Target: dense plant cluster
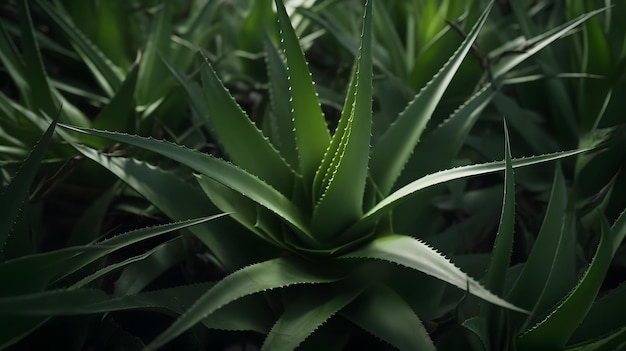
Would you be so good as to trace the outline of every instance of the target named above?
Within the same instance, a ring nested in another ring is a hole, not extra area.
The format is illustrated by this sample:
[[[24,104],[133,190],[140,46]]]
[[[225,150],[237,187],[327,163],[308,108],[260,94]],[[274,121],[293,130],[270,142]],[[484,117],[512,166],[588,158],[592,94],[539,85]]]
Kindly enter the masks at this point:
[[[626,314],[621,312],[626,293],[626,226],[625,125],[621,98],[626,92],[626,3],[607,1],[254,0],[121,0],[96,2],[80,0],[8,0],[0,8],[0,349],[129,350],[538,350],[618,350],[626,347]]]

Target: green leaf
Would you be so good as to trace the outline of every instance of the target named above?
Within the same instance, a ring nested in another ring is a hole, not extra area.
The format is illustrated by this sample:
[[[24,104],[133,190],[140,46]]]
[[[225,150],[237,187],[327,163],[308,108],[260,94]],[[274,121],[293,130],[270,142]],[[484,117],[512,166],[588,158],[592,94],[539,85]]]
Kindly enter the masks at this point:
[[[273,351],[274,350],[294,350],[317,329],[344,307],[350,303],[361,293],[362,289],[357,288],[344,285],[340,285],[335,289],[328,287],[331,292],[322,290],[316,293],[307,292],[304,296],[288,301],[285,311],[274,325],[264,342],[261,350]]]
[[[397,293],[385,286],[372,285],[340,313],[358,326],[400,350],[436,350],[434,345],[421,321],[411,308]]]
[[[593,340],[580,344],[573,345],[564,350],[571,351],[609,351],[622,350],[626,345],[626,326],[614,331],[606,335],[601,338]]]
[[[404,235],[390,234],[375,239],[365,246],[339,257],[344,258],[353,258],[381,260],[401,265],[424,273],[444,281],[468,292],[484,300],[505,308],[520,312],[526,312],[525,310],[515,306],[495,295],[482,286],[472,278],[463,272],[441,254],[421,241]]]
[[[155,279],[166,271],[185,259],[189,252],[188,247],[182,237],[178,237],[160,245],[150,252],[146,257],[139,261],[129,264],[123,271],[115,282],[114,295],[119,296],[136,294],[142,290]]]
[[[409,159],[436,107],[466,54],[471,48],[490,11],[491,4],[483,13],[459,48],[438,73],[420,92],[401,114],[398,118],[380,138],[376,145],[371,149],[371,176],[384,195],[389,193],[405,165]]]
[[[238,192],[275,213],[283,219],[303,236],[312,237],[308,232],[299,211],[291,201],[278,191],[256,177],[229,163],[206,154],[167,142],[137,136],[87,129],[64,126],[65,128],[90,135],[94,135],[137,146],[160,154],[183,164],[200,173],[205,175],[222,184]]]
[[[38,45],[35,36],[35,30],[32,21],[29,5],[27,0],[22,0],[20,3],[20,25],[21,23],[20,41],[23,52],[24,71],[24,75],[28,84],[28,95],[25,96],[28,102],[28,107],[35,111],[42,110],[49,115],[54,115],[57,111],[46,72],[44,67]]]
[[[312,230],[316,237],[322,240],[332,238],[362,215],[363,197],[368,171],[368,154],[365,150],[369,149],[371,129],[372,101],[372,70],[371,53],[372,39],[371,34],[372,18],[371,9],[371,0],[367,2],[364,18],[362,40],[358,58],[353,106],[341,138],[340,145],[334,156],[337,162],[332,162],[328,171],[331,172],[327,187],[323,191],[322,195],[314,209],[312,220]],[[342,208],[341,212],[337,212],[337,208]],[[345,100],[350,103],[350,98]]]
[[[293,169],[298,169],[299,165],[294,129],[294,123],[292,117],[292,108],[290,102],[284,97],[289,96],[289,81],[287,69],[277,49],[267,35],[265,41],[266,62],[269,79],[269,89],[271,108],[270,117],[270,121],[275,137],[271,139],[275,146],[291,167]]]
[[[568,22],[563,24],[537,36],[527,40],[523,49],[523,53],[509,56],[504,58],[493,67],[492,71],[494,77],[498,78],[515,66],[562,37],[585,21],[594,16],[607,10],[603,8],[601,9],[595,10],[580,16]]]
[[[92,122],[92,128],[114,130],[121,132],[134,132],[134,120],[136,106],[134,96],[137,83],[138,71],[138,66],[134,65],[124,81],[111,100],[98,114]]]
[[[514,177],[511,159],[510,141],[508,130],[505,122],[505,168],[504,191],[502,209],[499,226],[487,271],[485,277],[485,287],[497,294],[503,295],[504,291],[504,284],[509,266],[514,237],[515,211],[515,194]]]
[[[557,165],[549,201],[544,220],[535,242],[526,262],[521,272],[507,296],[509,300],[524,308],[532,309],[534,304],[539,298],[547,282],[550,275],[550,269],[545,268],[552,265],[552,261],[558,249],[560,239],[562,234],[563,218],[567,204],[567,191],[563,174],[560,165]]]
[[[102,88],[107,95],[112,97],[119,90],[122,85],[122,75],[118,67],[115,66],[96,45],[87,38],[67,17],[60,14],[53,6],[46,2],[37,0],[37,4],[43,9],[45,14],[59,27],[68,38],[71,45],[75,48]]]
[[[291,102],[297,147],[300,163],[300,170],[305,184],[311,184],[318,166],[323,157],[330,140],[330,135],[327,128],[311,75],[295,32],[292,27],[284,6],[281,0],[275,0],[283,47],[287,63],[291,93]]]
[[[602,229],[600,241],[596,253],[589,266],[575,287],[565,299],[552,311],[548,317],[520,336],[518,344],[522,347],[530,347],[539,346],[544,347],[563,348],[577,327],[582,321],[589,310],[599,291],[614,255],[626,235],[626,211],[618,219],[611,229],[605,217],[601,222]]]
[[[142,53],[141,60],[138,73],[139,77],[136,94],[138,104],[145,105],[152,103],[162,96],[164,90],[167,72],[159,56],[160,55],[167,57],[170,51],[171,19],[171,11],[172,1],[167,0],[159,3],[160,5],[159,10],[152,24],[144,51]]]
[[[370,225],[374,221],[385,214],[402,200],[426,188],[453,180],[500,171],[504,169],[505,165],[504,160],[495,162],[464,166],[454,168],[433,173],[416,180],[399,189],[384,199],[366,213],[361,220],[351,227],[346,235],[362,230]],[[511,160],[513,168],[517,168],[559,159],[589,151],[585,149],[583,150],[574,150],[516,159]]]
[[[50,143],[58,120],[55,118],[31,152],[11,181],[0,195],[0,258],[2,255],[2,251],[6,243],[8,237],[11,233],[13,225],[22,207],[23,202],[28,198],[30,187],[34,179],[40,164]]]
[[[290,196],[293,187],[294,173],[270,142],[252,122],[223,85],[207,59],[205,58],[206,65],[202,66],[201,73],[208,113],[207,117],[211,119],[210,126],[214,132],[214,136],[223,147],[232,162],[248,172],[257,176],[286,196]]]
[[[571,344],[576,344],[583,343],[589,340],[593,340],[605,336],[609,330],[618,330],[626,328],[626,316],[620,308],[626,298],[626,283],[621,283],[621,285],[607,293],[596,301],[594,303],[581,324],[577,328],[570,341]]]
[[[193,306],[170,327],[146,347],[145,351],[157,350],[164,345],[222,307],[243,297],[272,289],[281,288],[296,284],[311,284],[328,283],[338,280],[340,277],[324,276],[306,270],[295,262],[282,258],[277,258],[250,266],[244,268],[231,274],[219,282],[195,302]]]
[[[76,149],[86,157],[100,164],[130,186],[173,220],[178,221],[191,217],[199,217],[220,212],[197,187],[193,187],[178,175],[157,168],[147,163],[127,158],[106,156],[90,148],[72,144]],[[219,265],[228,271],[232,271],[259,259],[259,241],[252,244],[249,232],[243,230],[232,221],[221,220],[219,221],[211,221],[203,225],[191,227],[190,231],[209,247]],[[269,251],[270,246],[265,246],[262,251]],[[186,201],[179,201],[182,197]],[[238,251],[238,255],[231,254]],[[222,234],[229,233],[228,237]]]

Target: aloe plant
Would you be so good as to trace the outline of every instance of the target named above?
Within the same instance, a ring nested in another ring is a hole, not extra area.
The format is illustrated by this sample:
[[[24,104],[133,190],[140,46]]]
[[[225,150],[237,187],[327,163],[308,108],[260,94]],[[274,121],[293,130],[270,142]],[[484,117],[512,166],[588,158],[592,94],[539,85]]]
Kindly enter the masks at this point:
[[[426,313],[428,298],[441,299],[444,290],[437,288],[433,295],[415,290],[424,301],[406,295],[406,283],[393,278],[415,270],[410,276],[418,281],[429,275],[490,303],[523,314],[529,312],[495,295],[504,291],[497,285],[484,287],[424,241],[394,231],[393,209],[400,203],[415,198],[432,187],[452,180],[506,170],[508,188],[503,214],[512,211],[511,169],[575,155],[584,149],[519,159],[511,159],[507,138],[505,138],[506,160],[498,162],[472,165],[443,170],[454,158],[462,139],[493,94],[493,87],[489,84],[458,109],[448,121],[432,131],[426,147],[459,141],[440,149],[415,149],[439,100],[486,20],[490,8],[484,11],[459,48],[430,83],[426,85],[375,144],[371,146],[372,100],[372,1],[366,2],[361,39],[355,66],[337,128],[330,134],[305,59],[282,2],[276,1],[285,62],[271,44],[267,45],[272,109],[269,139],[256,127],[226,90],[209,61],[200,69],[205,95],[199,99],[198,90],[174,69],[196,110],[207,114],[209,127],[227,156],[228,161],[171,143],[132,135],[69,126],[65,129],[132,145],[161,154],[192,169],[200,186],[214,205],[226,212],[250,235],[277,249],[275,255],[236,270],[203,293],[175,323],[147,346],[148,351],[157,349],[200,322],[207,322],[225,307],[242,305],[265,312],[269,306],[276,319],[273,325],[254,329],[268,334],[262,348],[279,350],[318,345],[341,347],[351,334],[345,323],[359,327],[400,349],[435,349],[434,344],[419,313],[439,316],[451,311],[451,306]],[[507,63],[498,73],[504,73],[585,19],[581,18],[538,39],[533,49]],[[101,155],[88,148],[74,144],[80,152],[104,165],[123,179],[142,187],[133,174],[118,170],[121,160]],[[427,173],[415,180],[402,183],[402,171],[409,162],[425,162]],[[247,299],[258,294],[267,295],[264,303],[250,305]],[[222,260],[235,253],[208,246]],[[500,254],[493,265],[508,264],[508,256]],[[256,314],[249,311],[236,319],[253,320]],[[226,232],[211,234],[219,240]],[[502,273],[492,273],[498,280]],[[218,320],[212,327],[221,328]],[[239,242],[242,248],[250,244]]]

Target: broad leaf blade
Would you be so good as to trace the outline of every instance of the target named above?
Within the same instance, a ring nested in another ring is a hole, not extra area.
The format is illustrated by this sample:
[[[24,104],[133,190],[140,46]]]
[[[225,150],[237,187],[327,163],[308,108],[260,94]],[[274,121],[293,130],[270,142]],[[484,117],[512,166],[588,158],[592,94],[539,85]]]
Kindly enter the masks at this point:
[[[471,48],[474,41],[485,22],[492,5],[489,5],[459,48],[438,73],[420,92],[401,114],[398,118],[381,137],[376,145],[372,148],[371,157],[371,174],[375,182],[384,194],[388,194],[396,181],[418,142],[439,101],[467,53]]]
[[[146,351],[157,350],[171,340],[187,330],[222,307],[243,297],[272,289],[281,288],[296,284],[316,284],[336,281],[339,277],[325,277],[305,270],[296,263],[286,259],[278,258],[246,267],[233,273],[219,282],[215,286],[196,301],[192,307],[164,332],[147,346]]]
[[[372,103],[372,25],[371,0],[367,2],[364,18],[361,48],[359,49],[353,107],[343,134],[337,154],[333,156],[337,158],[336,166],[331,163],[332,168],[328,185],[314,209],[312,221],[312,230],[318,238],[326,239],[331,238],[362,215],[363,197],[368,171],[368,153],[364,150],[369,150],[371,127]],[[342,208],[341,212],[337,212],[337,208]]]
[[[287,62],[291,92],[291,100],[297,148],[300,162],[300,170],[305,184],[311,184],[317,168],[322,158],[330,140],[330,135],[327,128],[311,75],[295,32],[291,24],[284,6],[281,0],[275,0],[283,46]]]
[[[413,269],[442,280],[482,299],[502,307],[521,312],[526,311],[506,301],[489,291],[472,278],[463,272],[446,258],[434,249],[414,238],[396,234],[390,234],[376,239],[363,247],[342,256],[342,258],[383,260]]]
[[[383,286],[371,286],[340,313],[361,328],[401,350],[437,350],[418,316],[414,313],[411,307],[396,293],[387,287]]]
[[[206,64],[202,67],[201,72],[202,80],[205,93],[206,105],[209,114],[206,118],[211,118],[209,125],[213,130],[214,134],[232,161],[243,169],[255,175],[288,197],[293,188],[294,173],[269,141],[252,122],[222,84],[209,62],[205,57]]]

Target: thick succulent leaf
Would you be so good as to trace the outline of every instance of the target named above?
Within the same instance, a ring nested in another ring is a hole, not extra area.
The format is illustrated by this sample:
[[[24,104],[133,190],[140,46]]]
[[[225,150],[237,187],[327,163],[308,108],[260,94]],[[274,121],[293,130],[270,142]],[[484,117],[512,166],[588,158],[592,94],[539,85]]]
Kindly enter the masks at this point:
[[[13,225],[22,207],[22,203],[28,198],[29,190],[40,164],[49,145],[56,126],[57,121],[55,118],[31,152],[11,181],[0,195],[0,257],[2,257],[2,251],[6,243],[8,237],[11,233]]]
[[[299,169],[298,155],[294,130],[294,122],[292,116],[292,108],[290,102],[284,97],[289,96],[289,81],[287,68],[278,50],[274,45],[269,37],[265,35],[265,44],[266,60],[269,82],[269,91],[271,108],[270,117],[269,117],[274,137],[272,141],[274,145],[293,169]]]
[[[312,284],[327,283],[339,280],[339,276],[323,276],[307,270],[302,267],[296,262],[281,258],[277,258],[243,268],[235,272],[223,279],[201,297],[171,326],[147,346],[146,351],[157,350],[171,340],[187,330],[222,307],[243,297],[265,291],[297,284]]]
[[[308,293],[300,298],[289,301],[285,311],[274,325],[264,342],[261,350],[273,351],[276,350],[283,350],[287,351],[295,349],[323,324],[325,323],[339,311],[351,302],[360,294],[362,290],[353,286],[348,286],[344,284],[334,288],[330,287],[328,291],[321,291],[315,294],[313,289]]]
[[[284,6],[281,0],[275,0],[283,47],[287,63],[291,95],[291,103],[296,141],[300,164],[300,170],[305,184],[311,184],[317,168],[322,158],[330,140],[330,135],[327,128],[311,75],[295,32],[292,26]]]
[[[481,285],[475,280],[463,272],[444,256],[431,247],[416,239],[408,236],[396,234],[390,234],[376,239],[364,246],[340,257],[344,259],[348,258],[373,259],[386,261],[408,267],[442,280],[482,299],[502,307],[521,312],[525,312],[525,310],[515,306],[492,293]]]
[[[524,308],[532,309],[534,304],[538,299],[542,292],[550,274],[550,270],[545,268],[551,266],[559,245],[563,223],[563,215],[565,211],[567,203],[567,191],[563,174],[560,165],[557,165],[555,173],[550,197],[544,220],[533,247],[521,272],[507,296],[509,300]]]
[[[369,154],[363,150],[369,150],[371,130],[372,102],[372,64],[371,60],[372,34],[371,1],[367,1],[363,24],[362,40],[359,52],[356,75],[356,82],[353,106],[336,155],[337,163],[331,163],[331,172],[327,187],[323,191],[321,198],[313,210],[312,229],[317,238],[324,239],[331,238],[362,215],[363,197],[368,171]],[[338,213],[337,208],[343,209]]]
[[[59,314],[82,314],[84,310],[84,306],[97,303],[107,299],[108,295],[101,290],[91,289],[87,289],[73,290],[69,289],[60,291],[49,291],[33,294],[4,297],[0,297],[0,310],[2,314],[11,315],[42,316],[49,316]]]
[[[435,350],[435,347],[421,321],[411,308],[397,293],[385,286],[379,286],[373,285],[365,291],[353,302],[340,313],[356,325],[400,350]]]
[[[144,197],[173,220],[181,220],[191,217],[199,217],[220,212],[206,197],[201,191],[175,174],[160,169],[145,162],[127,158],[106,156],[90,148],[72,144],[84,156],[98,163],[114,174]],[[249,233],[238,226],[233,221],[221,220],[219,221],[211,221],[203,225],[191,227],[189,230],[208,246],[219,265],[228,271],[232,271],[259,259],[259,253],[258,246],[261,242],[244,246],[242,243],[249,243],[251,239]],[[262,251],[267,251],[271,247],[265,246]],[[182,197],[186,201],[179,201]],[[231,254],[238,251],[238,255]]]
[[[626,235],[626,212],[623,212],[611,229],[605,217],[601,220],[602,230],[600,241],[595,255],[591,263],[576,286],[571,292],[554,310],[547,318],[520,336],[519,343],[521,347],[542,347],[563,348],[577,327],[582,321],[589,310],[599,291],[614,255]]]
[[[243,169],[255,175],[288,197],[293,187],[294,173],[270,142],[252,122],[223,85],[207,59],[205,58],[206,63],[201,70],[202,81],[205,93],[206,104],[209,115],[206,117],[212,119],[208,126],[214,131],[214,136],[225,150],[231,161]]]
[[[384,2],[376,1],[374,2],[375,10],[373,13],[374,17],[374,25],[376,37],[385,39],[380,40],[380,44],[385,47],[386,50],[389,54],[389,63],[390,69],[396,77],[406,81],[409,64],[407,63],[408,55],[405,55],[402,41],[397,31],[391,28],[395,28],[394,22],[389,12],[389,9]]]
[[[236,166],[225,161],[200,152],[167,142],[138,136],[88,129],[65,126],[67,128],[78,132],[102,137],[133,145],[155,152],[179,162],[192,169],[211,178],[216,181],[238,192],[275,213],[303,236],[310,236],[299,211],[291,201],[278,191],[266,183]]]
[[[497,78],[509,71],[514,67],[550,44],[559,39],[591,17],[603,12],[607,10],[603,8],[585,14],[535,37],[527,40],[526,46],[522,49],[523,53],[509,56],[504,58],[492,68],[492,75]]]
[[[371,151],[371,176],[384,195],[388,194],[399,176],[418,142],[439,101],[467,53],[471,48],[490,11],[490,4],[481,16],[459,48],[438,73],[420,92],[401,114],[398,118],[380,138]]]
[[[513,247],[515,216],[515,194],[514,177],[511,158],[510,142],[508,130],[505,122],[505,168],[504,191],[502,209],[499,226],[491,256],[484,280],[485,287],[491,291],[499,295],[503,295],[506,276],[509,268],[511,252]]]
[[[18,342],[26,336],[38,328],[46,322],[48,318],[36,316],[8,316],[0,315],[0,322],[4,326],[1,334],[0,332],[0,349],[4,350]]]
[[[118,67],[115,66],[96,45],[92,42],[65,16],[59,13],[57,9],[46,1],[37,1],[37,4],[43,9],[45,14],[59,27],[68,38],[70,43],[80,55],[106,94],[111,97],[119,90],[122,84],[121,74]]]
[[[348,231],[347,236],[353,232],[362,230],[370,225],[381,216],[387,213],[402,200],[426,188],[453,180],[500,171],[505,168],[505,161],[503,161],[464,166],[454,168],[437,172],[423,177],[410,183],[394,192],[380,202],[365,214],[363,218]],[[582,153],[589,150],[586,149],[582,150],[573,150],[523,158],[513,159],[512,164],[513,168],[517,168],[550,161]]]

